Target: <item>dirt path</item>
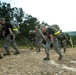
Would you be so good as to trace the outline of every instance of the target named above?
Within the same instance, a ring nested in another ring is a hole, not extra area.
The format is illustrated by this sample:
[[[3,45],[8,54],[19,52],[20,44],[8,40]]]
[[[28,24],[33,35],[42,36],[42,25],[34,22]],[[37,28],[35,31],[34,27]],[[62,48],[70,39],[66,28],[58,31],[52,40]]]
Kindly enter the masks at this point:
[[[50,55],[51,60],[47,61],[45,61],[42,59],[46,56],[45,53],[44,49],[41,49],[43,50],[39,53],[38,53],[34,50],[29,50],[29,48],[27,48],[19,50],[22,52],[18,55],[13,55],[14,51],[14,50],[11,51],[11,55],[9,56],[4,56],[4,58],[2,59],[0,59],[0,75],[76,75],[76,48],[68,48],[66,53],[63,53],[63,56],[64,56],[62,60],[58,60],[58,56],[54,50],[51,50]],[[63,52],[63,50],[61,51]]]

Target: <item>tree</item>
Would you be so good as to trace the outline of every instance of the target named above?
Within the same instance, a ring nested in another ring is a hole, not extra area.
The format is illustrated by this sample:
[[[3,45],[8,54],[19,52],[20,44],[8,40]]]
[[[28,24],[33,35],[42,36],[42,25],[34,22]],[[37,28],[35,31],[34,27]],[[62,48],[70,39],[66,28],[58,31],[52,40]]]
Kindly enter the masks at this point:
[[[27,16],[25,18],[23,25],[22,24],[20,31],[21,29],[21,34],[22,34],[26,37],[28,37],[28,34],[29,30],[34,30],[35,25],[39,25],[40,23],[37,19],[36,17],[32,17],[32,16],[27,14]]]
[[[5,17],[6,19],[6,21],[10,21],[11,19],[11,15],[10,17],[11,11],[11,7],[9,3],[2,2],[4,3],[1,4],[0,2],[0,17]]]

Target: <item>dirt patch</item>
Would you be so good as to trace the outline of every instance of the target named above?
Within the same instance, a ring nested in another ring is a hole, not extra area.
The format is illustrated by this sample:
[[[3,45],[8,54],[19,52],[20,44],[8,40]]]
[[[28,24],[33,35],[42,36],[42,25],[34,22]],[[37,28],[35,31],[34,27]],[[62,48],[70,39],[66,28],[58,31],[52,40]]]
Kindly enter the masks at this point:
[[[76,63],[73,63],[76,62],[76,48],[68,48],[66,53],[63,53],[63,49],[62,51],[63,55],[63,59],[62,60],[58,60],[58,56],[56,52],[53,50],[50,51],[50,56],[51,60],[47,61],[44,61],[43,58],[46,57],[44,49],[42,49],[40,53],[38,53],[34,50],[29,50],[29,48],[24,48],[26,49],[20,49],[20,52],[22,52],[18,55],[13,55],[14,51],[12,48],[11,53],[12,54],[8,56],[4,56],[3,59],[0,59],[0,75],[76,75]],[[2,52],[6,52],[2,49],[0,49],[4,51]],[[73,62],[71,62],[72,60]]]

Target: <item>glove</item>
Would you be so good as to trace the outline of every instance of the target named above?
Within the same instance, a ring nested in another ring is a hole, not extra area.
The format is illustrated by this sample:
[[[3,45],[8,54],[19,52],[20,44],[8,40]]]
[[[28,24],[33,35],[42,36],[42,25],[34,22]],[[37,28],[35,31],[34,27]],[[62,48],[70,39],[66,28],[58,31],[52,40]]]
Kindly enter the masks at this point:
[[[10,35],[10,36],[13,41],[13,35]]]
[[[51,49],[53,47],[53,43],[51,43]]]

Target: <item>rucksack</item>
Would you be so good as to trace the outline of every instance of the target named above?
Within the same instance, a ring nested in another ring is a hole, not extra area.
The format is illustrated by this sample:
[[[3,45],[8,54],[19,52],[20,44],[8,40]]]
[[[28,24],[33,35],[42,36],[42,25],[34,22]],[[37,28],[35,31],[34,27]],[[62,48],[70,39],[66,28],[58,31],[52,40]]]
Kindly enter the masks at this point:
[[[19,31],[20,27],[19,24],[15,23],[11,23],[12,29],[14,33],[15,34],[19,34],[21,32]]]
[[[60,30],[61,30],[59,26],[56,24],[50,26],[47,28],[51,28],[54,32],[54,35],[60,35]]]

